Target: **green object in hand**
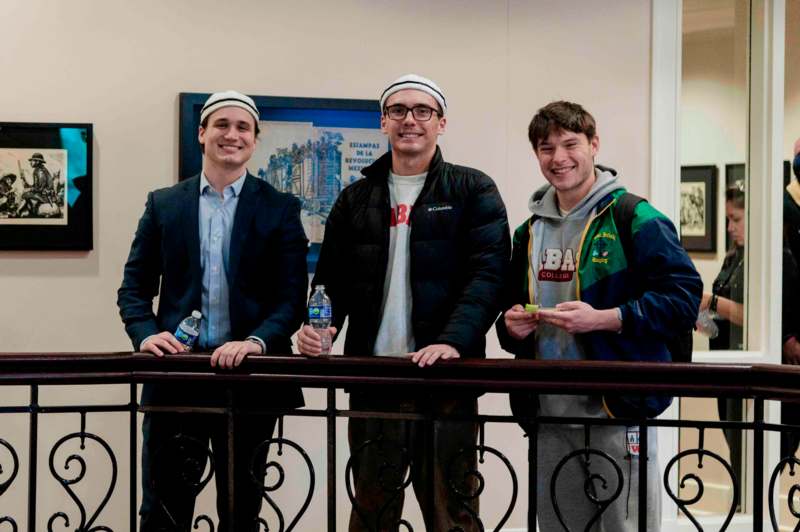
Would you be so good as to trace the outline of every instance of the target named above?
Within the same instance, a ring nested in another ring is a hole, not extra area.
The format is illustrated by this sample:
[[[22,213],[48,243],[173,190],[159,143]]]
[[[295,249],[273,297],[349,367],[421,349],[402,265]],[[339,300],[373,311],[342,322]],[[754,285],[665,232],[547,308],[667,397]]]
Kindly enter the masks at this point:
[[[525,311],[530,313],[534,313],[539,311],[539,305],[535,304],[526,304],[525,307]]]

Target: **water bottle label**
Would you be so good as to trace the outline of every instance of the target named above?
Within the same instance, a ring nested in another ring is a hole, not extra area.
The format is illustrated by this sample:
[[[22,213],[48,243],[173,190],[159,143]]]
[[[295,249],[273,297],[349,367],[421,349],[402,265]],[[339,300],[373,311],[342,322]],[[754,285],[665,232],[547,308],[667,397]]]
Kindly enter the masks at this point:
[[[309,319],[313,320],[322,319],[331,319],[331,307],[327,305],[321,305],[319,306],[309,306],[308,309]]]
[[[192,347],[196,339],[196,336],[190,335],[180,327],[176,331],[174,335],[179,342],[190,348]]]

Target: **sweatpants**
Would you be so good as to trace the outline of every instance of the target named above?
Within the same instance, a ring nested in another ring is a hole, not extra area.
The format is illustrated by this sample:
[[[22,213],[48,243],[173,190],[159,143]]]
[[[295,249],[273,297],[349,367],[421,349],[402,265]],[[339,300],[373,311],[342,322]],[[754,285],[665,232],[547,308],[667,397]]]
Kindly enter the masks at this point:
[[[619,485],[619,478],[613,466],[606,459],[594,454],[589,455],[589,462],[585,462],[585,452],[568,460],[561,469],[556,480],[555,490],[556,494],[555,502],[569,530],[585,530],[588,523],[596,517],[600,507],[588,497],[593,496],[600,502],[610,499]],[[627,437],[627,428],[623,426],[591,426],[589,447],[606,453],[620,466],[622,477],[622,488],[619,495],[594,523],[591,532],[638,532],[638,479],[639,457],[628,452]],[[551,480],[559,462],[571,452],[585,450],[585,432],[583,427],[560,425],[541,425],[538,434],[537,504],[539,532],[563,532],[564,528],[559,522],[551,495]],[[657,461],[656,429],[651,427],[648,432],[648,447],[647,532],[659,532],[661,519],[659,467]],[[602,488],[603,483],[599,476],[606,480],[606,489]],[[590,486],[590,494],[586,493],[586,486]]]

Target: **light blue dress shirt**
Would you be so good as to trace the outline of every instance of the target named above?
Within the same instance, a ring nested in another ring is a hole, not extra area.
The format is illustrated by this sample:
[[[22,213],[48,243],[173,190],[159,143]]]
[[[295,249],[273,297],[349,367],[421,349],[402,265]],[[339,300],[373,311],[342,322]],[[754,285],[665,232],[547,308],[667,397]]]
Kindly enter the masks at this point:
[[[210,184],[203,172],[200,179],[199,220],[200,256],[202,280],[201,311],[203,315],[198,342],[201,349],[215,348],[232,339],[229,309],[229,287],[227,277],[231,237],[235,214],[239,198],[245,179],[246,173],[231,184],[225,187],[221,196]]]

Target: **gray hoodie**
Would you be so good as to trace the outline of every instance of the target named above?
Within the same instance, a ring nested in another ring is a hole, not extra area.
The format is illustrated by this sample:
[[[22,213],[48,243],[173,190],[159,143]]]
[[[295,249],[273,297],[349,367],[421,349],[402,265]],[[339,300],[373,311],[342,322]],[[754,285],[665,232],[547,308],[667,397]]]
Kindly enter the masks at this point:
[[[533,226],[530,262],[533,266],[534,301],[542,307],[551,308],[562,302],[576,300],[578,255],[583,231],[589,221],[596,213],[596,204],[610,193],[621,188],[614,174],[596,169],[597,180],[589,192],[569,213],[562,215],[559,211],[555,189],[549,184],[540,200],[536,201],[532,197],[529,203],[529,210],[538,217]],[[583,349],[574,336],[559,328],[542,323],[537,328],[537,358],[545,360],[582,360],[586,358]],[[548,416],[602,416],[602,406],[599,398],[582,396],[542,395],[540,399],[540,414]]]

